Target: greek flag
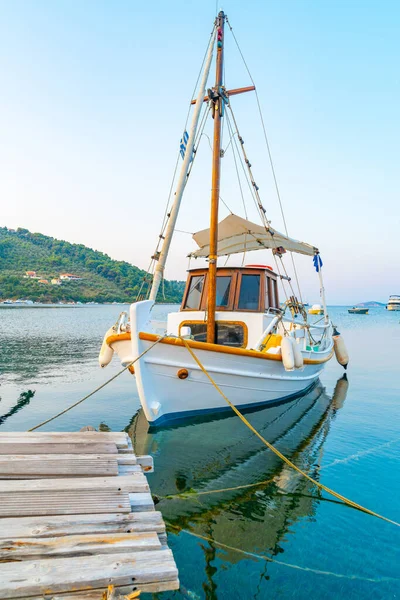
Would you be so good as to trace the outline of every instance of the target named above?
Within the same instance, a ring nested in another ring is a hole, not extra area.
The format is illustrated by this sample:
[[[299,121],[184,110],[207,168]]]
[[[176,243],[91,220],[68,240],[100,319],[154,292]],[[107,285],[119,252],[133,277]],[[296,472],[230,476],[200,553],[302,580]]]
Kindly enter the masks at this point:
[[[184,159],[186,151],[187,145],[189,138],[189,134],[185,131],[180,141],[180,152],[182,159]]]
[[[319,272],[321,267],[323,266],[323,263],[321,258],[319,254],[315,254],[317,255],[314,255],[313,260],[314,266],[317,272]]]

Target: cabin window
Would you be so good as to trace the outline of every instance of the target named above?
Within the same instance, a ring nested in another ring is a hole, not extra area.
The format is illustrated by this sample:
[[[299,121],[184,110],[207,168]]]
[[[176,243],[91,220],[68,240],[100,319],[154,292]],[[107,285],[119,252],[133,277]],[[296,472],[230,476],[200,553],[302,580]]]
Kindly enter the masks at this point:
[[[231,276],[217,276],[216,281],[216,307],[228,307],[229,296],[231,284]]]
[[[248,337],[246,324],[242,322],[226,321],[217,320],[216,323],[216,343],[221,345],[235,347],[241,347],[245,348],[247,345],[247,339]],[[191,335],[194,340],[200,342],[207,342],[207,322],[195,322],[185,321],[180,324],[179,331],[183,326],[187,326],[191,328]]]
[[[253,310],[255,311],[259,309],[260,281],[260,274],[243,274],[241,278],[241,285],[238,305],[238,309],[247,310]]]
[[[188,309],[198,310],[200,306],[201,297],[204,283],[204,275],[200,275],[196,276],[192,276],[190,280],[190,284],[186,299],[185,308]]]

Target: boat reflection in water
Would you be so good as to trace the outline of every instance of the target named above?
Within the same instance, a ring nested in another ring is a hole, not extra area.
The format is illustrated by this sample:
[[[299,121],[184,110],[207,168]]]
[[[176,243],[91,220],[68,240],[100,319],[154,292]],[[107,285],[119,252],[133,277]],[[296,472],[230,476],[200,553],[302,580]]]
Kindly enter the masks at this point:
[[[153,493],[159,497],[158,509],[172,526],[169,532],[174,533],[179,528],[184,528],[246,551],[274,554],[281,551],[280,544],[292,523],[299,519],[314,515],[318,502],[319,492],[311,483],[285,464],[274,454],[234,415],[181,424],[151,431],[143,414],[138,413],[128,429],[137,454],[152,454],[155,461],[155,473],[149,476],[149,482]],[[318,473],[324,442],[328,434],[332,420],[345,401],[349,382],[345,376],[338,380],[332,398],[328,395],[320,382],[305,396],[294,401],[247,414],[247,418],[259,432],[297,465],[318,480]],[[244,556],[228,549],[223,556],[231,563],[239,561]],[[229,491],[189,496],[191,491],[207,492],[237,488]],[[169,499],[164,496],[180,494],[188,491],[188,496]],[[258,487],[239,487],[264,481]]]

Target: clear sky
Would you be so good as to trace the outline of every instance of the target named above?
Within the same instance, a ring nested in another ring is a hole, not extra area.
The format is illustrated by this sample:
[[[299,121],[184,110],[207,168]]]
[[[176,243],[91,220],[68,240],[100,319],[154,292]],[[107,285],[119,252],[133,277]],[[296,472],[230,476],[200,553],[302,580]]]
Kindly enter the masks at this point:
[[[210,33],[216,5],[214,0],[193,1],[83,0],[0,0],[0,190],[1,200],[0,225],[28,229],[86,245],[146,268],[156,243],[190,99]],[[220,5],[228,15],[256,83],[265,118],[290,235],[320,247],[323,263],[329,303],[353,303],[371,299],[386,301],[389,294],[400,293],[399,143],[400,137],[400,3],[396,0],[227,0]],[[253,93],[232,100],[267,213],[276,229],[283,229]],[[193,176],[189,182],[178,227],[191,232],[208,227],[211,154],[207,139],[201,144]],[[166,277],[185,279],[186,255],[194,247],[189,235],[176,233]],[[222,197],[236,213],[244,216],[231,154],[223,159]],[[227,89],[251,84],[227,30],[226,79]],[[318,301],[318,281],[309,258],[300,257],[299,264],[304,298],[312,303]],[[251,256],[251,262],[272,264],[268,251]],[[257,218],[249,203],[249,218]],[[229,214],[221,207],[221,218]]]

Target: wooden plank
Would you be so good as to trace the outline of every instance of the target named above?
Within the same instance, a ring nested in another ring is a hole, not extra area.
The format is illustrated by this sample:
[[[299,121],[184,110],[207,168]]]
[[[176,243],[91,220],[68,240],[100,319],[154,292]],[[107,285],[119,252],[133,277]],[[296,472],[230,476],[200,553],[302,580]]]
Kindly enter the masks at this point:
[[[115,589],[120,595],[127,595],[139,590],[143,593],[156,593],[166,591],[178,590],[180,586],[179,579],[167,581],[162,581],[154,583],[143,583],[138,586],[116,586]],[[29,600],[56,600],[101,600],[101,592],[103,591],[98,589],[93,591],[58,593],[54,594],[37,596],[33,597],[29,595]]]
[[[120,448],[128,448],[128,444],[129,436],[123,432],[0,432],[0,440],[21,443],[65,443],[82,442],[86,443],[91,442],[114,442]]]
[[[154,472],[154,464],[153,457],[149,455],[144,455],[140,456],[136,456],[137,462],[143,469],[143,471],[147,473]]]
[[[0,455],[41,455],[46,454],[50,455],[59,454],[74,454],[87,455],[96,454],[100,455],[105,454],[118,454],[118,449],[114,442],[101,443],[97,442],[79,443],[36,443],[32,444],[28,443],[14,442],[5,441],[0,438]]]
[[[120,452],[125,453],[129,453],[127,452],[134,453],[134,450],[131,439],[128,434],[127,440],[127,444],[128,444],[127,448],[120,448]]]
[[[118,465],[118,475],[121,476],[125,476],[132,475],[136,473],[142,473],[142,467],[139,465]]]
[[[143,471],[141,466],[137,464],[135,465],[119,465],[118,467],[118,471],[119,475],[128,474],[138,473],[142,473]]]
[[[81,514],[123,512],[130,512],[132,499],[127,492],[107,490],[102,491],[98,490],[90,491],[84,490],[76,491],[59,491],[55,493],[51,491],[39,491],[16,495],[0,493],[0,517],[12,517],[46,515]],[[3,524],[0,519],[0,528],[3,529]]]
[[[117,453],[116,458],[118,465],[136,465],[137,463],[137,459],[135,455],[131,454],[118,454]]]
[[[146,478],[142,472],[136,472],[130,476],[116,477],[93,477],[77,478],[73,479],[69,478],[43,479],[11,480],[0,480],[0,493],[22,493],[36,491],[49,491],[94,490],[110,490],[132,492],[149,492],[149,486]]]
[[[160,511],[151,510],[142,512],[93,514],[86,515],[82,514],[61,516],[45,516],[4,518],[0,520],[0,538],[39,537],[48,537],[73,535],[142,532],[153,531],[159,533],[165,533],[165,526]]]
[[[156,532],[142,532],[138,533],[83,535],[32,539],[31,537],[11,539],[5,538],[0,541],[0,562],[27,560],[46,558],[77,556],[123,552],[145,551],[162,549]]]
[[[151,493],[130,493],[129,496],[131,507],[132,512],[155,510],[154,509],[154,503],[152,499]]]
[[[177,569],[170,550],[162,549],[155,551],[133,552],[88,556],[83,561],[81,557],[46,559],[18,562],[0,563],[1,594],[3,599],[16,598],[28,598],[32,596],[43,594],[49,595],[60,592],[91,590],[98,588],[104,588],[110,584],[119,585],[134,585],[140,589],[140,584],[170,581],[176,581],[178,574]]]
[[[114,476],[118,474],[118,465],[115,457],[119,455],[78,455],[71,454],[67,455],[14,455],[0,456],[0,479],[16,478],[21,479],[32,477],[36,477],[67,476],[71,477],[92,476]]]

